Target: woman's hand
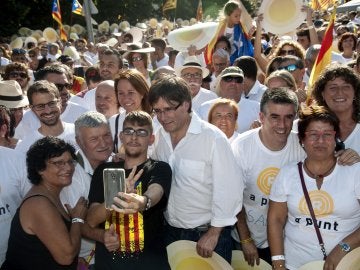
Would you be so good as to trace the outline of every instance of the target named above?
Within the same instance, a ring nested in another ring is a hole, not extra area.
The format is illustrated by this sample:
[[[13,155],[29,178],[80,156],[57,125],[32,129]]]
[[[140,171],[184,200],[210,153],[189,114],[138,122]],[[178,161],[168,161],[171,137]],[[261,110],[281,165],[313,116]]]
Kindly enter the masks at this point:
[[[69,204],[65,204],[65,206],[71,218],[76,218],[85,219],[87,212],[88,201],[83,197],[80,197],[75,206],[72,209],[71,206]]]
[[[127,193],[119,192],[117,197],[114,198],[114,204],[112,204],[111,208],[116,211],[120,213],[127,214],[133,214],[144,210],[146,206],[147,200],[145,196],[141,196],[134,193]]]
[[[135,175],[137,167],[135,165],[132,170],[128,177],[125,179],[126,185],[126,192],[129,193],[136,193],[135,183],[136,183],[142,174],[144,170],[142,169],[136,174]]]
[[[256,28],[261,30],[261,24],[263,20],[263,13],[260,14],[259,13],[256,19]]]
[[[341,150],[335,153],[335,157],[338,157],[338,159],[337,163],[340,165],[345,165],[349,166],[354,164],[360,162],[360,157],[358,153],[355,150],[348,148],[349,149]]]
[[[323,270],[335,270],[340,261],[346,254],[344,251],[343,252],[337,244],[331,252],[330,252],[325,261],[324,265]]]

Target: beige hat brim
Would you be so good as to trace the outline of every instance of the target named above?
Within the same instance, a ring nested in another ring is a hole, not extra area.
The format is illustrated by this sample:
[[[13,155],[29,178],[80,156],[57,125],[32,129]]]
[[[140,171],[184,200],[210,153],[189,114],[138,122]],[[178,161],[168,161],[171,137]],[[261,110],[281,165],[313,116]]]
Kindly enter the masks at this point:
[[[173,243],[167,246],[168,259],[171,269],[182,270],[194,269],[199,270],[207,269],[208,270],[233,270],[229,263],[224,260],[221,256],[214,252],[211,258],[204,258],[198,255],[196,249],[196,242],[184,240],[173,242]]]
[[[310,262],[300,267],[298,270],[314,270],[323,269],[324,261],[312,261],[314,262]],[[349,270],[348,268],[347,270]]]
[[[19,108],[28,106],[29,104],[28,98],[26,96],[22,96],[22,99],[20,100],[12,101],[6,100],[2,100],[4,99],[0,98],[0,105],[2,105],[10,109],[13,108]],[[10,97],[13,98],[15,97]]]
[[[282,34],[290,32],[295,30],[302,23],[303,23],[306,17],[306,12],[302,12],[301,9],[303,4],[303,0],[266,0],[268,1],[263,1],[259,9],[259,14],[263,13],[263,19],[262,26],[266,32],[270,32],[274,34]]]
[[[183,66],[175,68],[175,74],[180,77],[181,77],[181,73],[184,69],[189,68],[196,68],[202,70],[202,74],[203,78],[206,78],[210,73],[209,69],[208,69],[205,67],[194,65],[186,65],[184,66]]]

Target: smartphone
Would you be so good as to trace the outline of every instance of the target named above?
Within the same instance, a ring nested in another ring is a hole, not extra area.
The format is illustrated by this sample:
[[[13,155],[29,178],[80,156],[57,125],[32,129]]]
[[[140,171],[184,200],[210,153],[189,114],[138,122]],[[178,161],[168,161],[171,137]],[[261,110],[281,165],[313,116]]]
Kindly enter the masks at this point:
[[[125,174],[125,170],[121,168],[107,168],[103,170],[103,180],[104,190],[105,208],[110,209],[111,209],[111,205],[114,203],[113,200],[114,197],[118,196],[118,192],[126,192]]]

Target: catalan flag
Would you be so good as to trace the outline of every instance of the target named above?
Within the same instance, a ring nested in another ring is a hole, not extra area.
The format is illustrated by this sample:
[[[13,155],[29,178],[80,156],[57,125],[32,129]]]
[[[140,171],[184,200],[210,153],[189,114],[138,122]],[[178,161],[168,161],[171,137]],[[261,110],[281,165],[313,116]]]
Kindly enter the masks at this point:
[[[63,28],[61,14],[59,0],[53,0],[52,11],[52,16],[55,21],[59,24],[60,35],[60,39],[68,41],[67,40],[67,36],[65,31]]]
[[[325,67],[331,63],[332,53],[333,31],[334,27],[334,23],[336,15],[336,8],[334,8],[330,19],[329,24],[324,35],[323,41],[322,41],[320,50],[315,62],[315,63],[312,69],[308,84],[309,88],[307,89],[311,89],[318,77],[321,72]],[[311,90],[309,90],[307,94],[308,98],[307,97],[307,101],[309,101],[311,94]]]
[[[311,8],[314,10],[326,10],[331,6],[335,5],[337,1],[338,0],[312,0],[311,4]]]
[[[171,9],[176,9],[177,1],[178,0],[166,0],[166,1],[163,6],[163,12],[164,12]]]
[[[199,0],[197,10],[196,18],[198,22],[202,22],[203,20],[203,11],[202,4],[202,0]]]
[[[72,7],[72,12],[79,15],[82,15],[82,7],[78,0],[73,0]]]

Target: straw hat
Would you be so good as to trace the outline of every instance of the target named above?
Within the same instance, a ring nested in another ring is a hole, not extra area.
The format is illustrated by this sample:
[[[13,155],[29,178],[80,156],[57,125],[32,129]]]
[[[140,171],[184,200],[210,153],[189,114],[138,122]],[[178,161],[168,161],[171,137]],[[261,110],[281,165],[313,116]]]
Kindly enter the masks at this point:
[[[156,29],[157,28],[158,22],[156,18],[151,18],[148,23],[148,25],[151,27],[149,28]]]
[[[130,23],[127,21],[122,21],[121,23],[120,21],[119,28],[120,30],[124,32],[126,32],[130,30]]]
[[[85,28],[79,24],[75,24],[72,26],[76,29],[76,33],[79,35],[83,34],[85,32]]]
[[[19,48],[17,49],[19,49],[23,47],[23,41],[22,37],[16,37],[15,39],[11,41],[10,45],[11,49]]]
[[[13,80],[7,80],[3,81],[0,81],[0,105],[2,105],[8,108],[19,108],[24,107],[29,105],[28,99],[25,95],[24,97],[21,87],[17,81]]]
[[[192,26],[187,27],[174,30],[169,33],[167,38],[169,43],[175,50],[182,51],[187,51],[188,46],[195,45],[199,49],[205,47],[211,40],[217,28],[218,23],[212,22],[207,22],[205,23],[199,23]]]
[[[263,13],[264,20],[262,25],[266,32],[270,32],[276,34],[282,34],[287,33],[294,30],[302,23],[303,23],[306,17],[306,12],[300,12],[303,4],[303,0],[269,0],[267,1],[263,1],[259,9],[259,14]]]
[[[73,32],[71,32],[69,36],[70,38],[75,40],[79,39],[79,37],[77,33]]]
[[[35,44],[36,47],[38,43],[38,42],[36,38],[32,36],[30,36],[26,38],[24,42],[24,47],[27,48],[27,44],[31,42]]]
[[[32,34],[32,30],[26,27],[21,27],[18,31],[18,33],[22,36],[30,36]]]
[[[80,55],[79,54],[74,46],[67,46],[64,48],[63,55],[66,55],[71,57],[71,58],[75,60],[75,61],[80,59]]]
[[[201,64],[197,57],[195,56],[188,56],[184,61],[184,62],[183,66],[182,66],[175,68],[175,71],[176,75],[180,77],[183,69],[191,67],[192,68],[197,68],[201,70],[203,78],[207,77],[208,76],[210,72],[209,71],[206,67],[201,66]]]
[[[251,267],[245,259],[244,256],[243,252],[239,250],[233,250],[232,253],[232,257],[231,266],[232,266],[234,270],[272,270],[272,266],[264,260],[260,259],[260,264],[258,265],[254,264],[256,265],[253,267]]]
[[[33,37],[37,39],[37,41],[41,38],[43,37],[43,32],[40,30],[36,30],[30,35]]]
[[[131,34],[133,37],[133,43],[137,43],[142,41],[143,36],[143,32],[140,28],[136,27],[132,27],[127,33]]]
[[[110,28],[109,23],[108,21],[103,21],[102,23],[98,25],[98,32],[102,33],[105,34],[103,33],[108,33]]]
[[[118,24],[114,23],[110,25],[110,33],[117,33],[119,28]]]
[[[53,43],[57,41],[58,37],[58,35],[56,31],[54,31],[56,30],[50,27],[46,27],[48,28],[45,28],[43,32],[43,36],[47,42]]]
[[[208,258],[204,258],[198,255],[196,249],[196,242],[184,240],[173,242],[173,243],[167,246],[168,259],[171,269],[181,270],[196,269],[226,270],[233,270],[233,269],[228,262],[216,253],[214,251],[212,257]]]
[[[68,25],[64,24],[63,27],[64,31],[68,34],[70,33],[71,27]]]
[[[145,23],[141,22],[138,23],[137,22],[135,26],[145,31],[147,30],[147,25]]]

